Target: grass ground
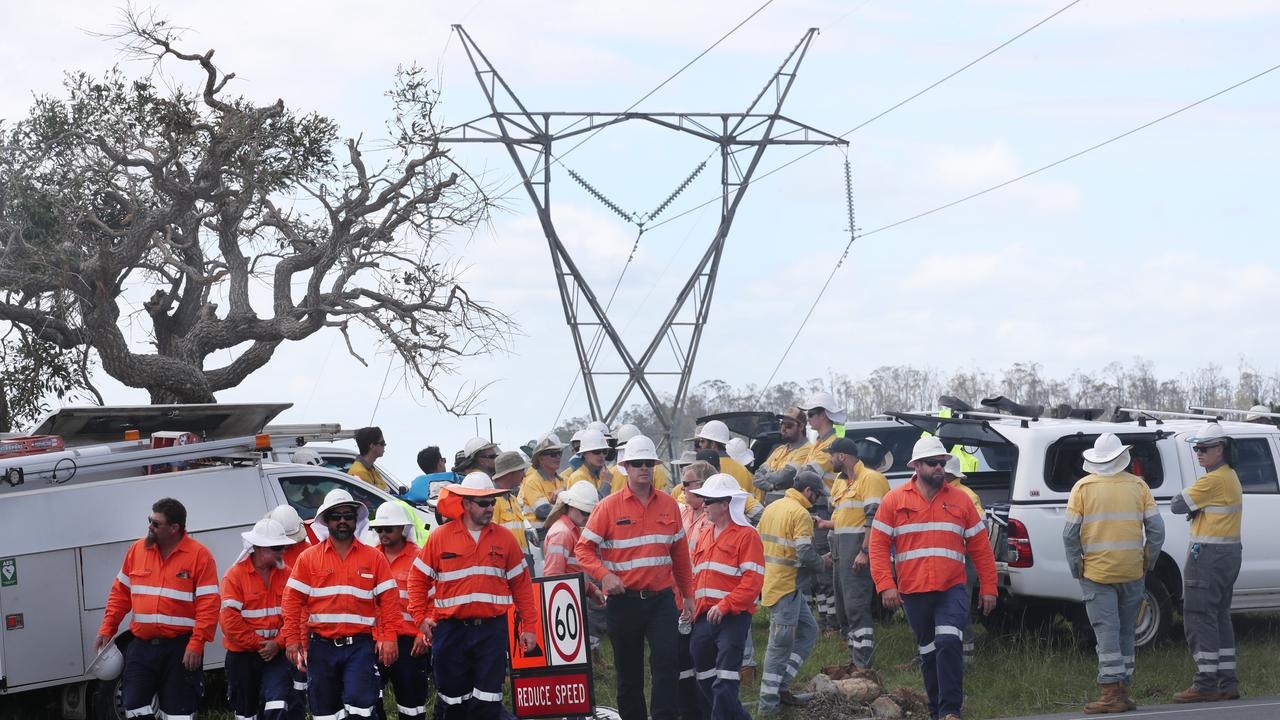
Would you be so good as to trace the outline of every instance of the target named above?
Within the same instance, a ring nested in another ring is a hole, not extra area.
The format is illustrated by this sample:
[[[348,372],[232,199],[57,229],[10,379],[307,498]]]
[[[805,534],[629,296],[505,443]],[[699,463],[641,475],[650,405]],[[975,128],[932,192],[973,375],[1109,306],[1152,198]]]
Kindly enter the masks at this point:
[[[966,719],[971,720],[1073,710],[1096,697],[1096,659],[1092,649],[1075,642],[1066,626],[1058,626],[1039,636],[1023,635],[1000,637],[977,628],[977,662],[966,670]],[[1235,621],[1242,693],[1247,696],[1280,695],[1280,664],[1273,662],[1280,645],[1280,615],[1236,616]],[[1138,653],[1133,695],[1140,705],[1169,702],[1172,694],[1188,686],[1195,668],[1175,625],[1175,639]],[[900,687],[923,688],[919,671],[895,669],[913,658],[915,643],[901,614],[877,625],[875,665],[890,690]],[[40,692],[14,696],[0,696],[0,720],[56,717],[56,699]],[[799,677],[806,681],[826,666],[846,662],[844,643],[834,636],[823,636],[802,668]],[[205,708],[198,717],[215,720],[231,720],[233,716],[225,704],[225,688],[215,676],[210,676]],[[611,665],[595,671],[596,704],[615,707],[616,696]],[[767,612],[756,616],[752,631],[757,661],[762,660],[767,639]],[[759,680],[758,673],[755,682],[741,690],[744,703],[753,715]],[[813,713],[784,711],[783,717],[823,720]],[[603,648],[606,662],[612,662],[607,640]],[[389,716],[394,717],[394,702],[388,697]]]

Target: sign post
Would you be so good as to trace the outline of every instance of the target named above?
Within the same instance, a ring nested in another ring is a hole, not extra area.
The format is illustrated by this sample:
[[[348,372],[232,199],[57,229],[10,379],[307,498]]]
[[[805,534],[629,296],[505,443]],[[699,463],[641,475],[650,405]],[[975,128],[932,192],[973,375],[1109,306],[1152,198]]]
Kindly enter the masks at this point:
[[[517,718],[525,719],[579,717],[591,717],[594,713],[593,679],[587,635],[585,604],[586,600],[585,582],[581,573],[533,578],[536,598],[539,602],[540,614],[535,634],[540,645],[529,653],[523,652],[518,643],[518,627],[512,614],[508,617],[509,655],[511,662],[513,712]]]

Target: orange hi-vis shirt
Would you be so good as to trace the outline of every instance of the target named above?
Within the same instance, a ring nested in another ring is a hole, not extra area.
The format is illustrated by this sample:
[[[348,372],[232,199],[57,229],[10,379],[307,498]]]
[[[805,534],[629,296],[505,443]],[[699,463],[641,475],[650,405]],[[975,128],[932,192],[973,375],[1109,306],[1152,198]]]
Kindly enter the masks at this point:
[[[391,574],[396,583],[401,606],[400,611],[402,620],[397,630],[397,634],[403,636],[417,636],[419,632],[418,627],[409,611],[408,590],[411,571],[420,549],[416,544],[406,540],[404,547],[394,560],[388,559]]]
[[[205,546],[185,534],[166,560],[162,558],[158,546],[147,547],[145,539],[137,540],[127,552],[120,571],[111,587],[99,635],[114,636],[126,614],[132,612],[130,631],[140,639],[172,638],[191,633],[187,649],[203,652],[203,645],[213,640],[217,629],[219,604],[218,575],[214,558]]]
[[[543,575],[554,575],[580,572],[582,569],[575,554],[575,547],[582,530],[566,515],[561,515],[548,531],[543,543],[544,560]]]
[[[679,505],[668,495],[651,489],[648,504],[642,503],[629,485],[601,500],[592,513],[575,549],[580,565],[591,577],[602,581],[607,574],[617,575],[628,591],[660,591],[674,586],[679,597],[692,598],[693,587],[690,554]]]
[[[285,619],[285,634],[290,643],[306,644],[310,632],[325,638],[336,638],[371,633],[378,641],[395,640],[402,620],[399,595],[387,561],[381,550],[354,540],[344,560],[334,546],[332,537],[303,551],[289,578],[283,600]]]
[[[310,536],[302,541],[288,545],[283,554],[282,559],[285,565],[291,572],[302,552],[311,546]]]
[[[695,579],[695,617],[700,617],[717,605],[723,613],[755,613],[764,580],[764,554],[762,541],[756,529],[731,522],[717,537],[713,524],[703,528],[696,540],[693,555]]]
[[[282,598],[290,572],[287,565],[283,568],[271,568],[269,583],[264,584],[250,556],[231,566],[222,580],[220,621],[223,634],[223,645],[227,650],[237,652],[257,652],[264,641],[273,640],[282,645],[287,645],[287,638],[281,636],[283,625]]]
[[[965,557],[969,556],[978,573],[982,595],[996,595],[997,576],[994,558],[983,521],[970,498],[959,489],[944,483],[930,502],[916,489],[914,475],[910,482],[892,490],[884,496],[872,524],[870,547],[871,571],[878,593],[892,588],[908,594],[946,590],[966,582]]]
[[[431,532],[414,562],[409,581],[409,606],[416,625],[429,618],[433,620],[491,618],[505,615],[513,605],[516,609],[522,631],[536,632],[538,609],[523,554],[513,534],[506,528],[490,523],[481,528],[478,540],[474,539],[462,520],[455,520]]]

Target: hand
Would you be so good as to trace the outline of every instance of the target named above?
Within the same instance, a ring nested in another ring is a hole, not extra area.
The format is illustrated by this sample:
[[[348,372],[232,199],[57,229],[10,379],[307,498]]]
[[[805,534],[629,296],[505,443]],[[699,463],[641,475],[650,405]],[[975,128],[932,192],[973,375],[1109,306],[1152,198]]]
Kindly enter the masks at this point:
[[[815,524],[817,528],[830,530],[835,528],[835,524],[834,521],[820,518],[815,518]]]
[[[301,672],[307,672],[307,651],[300,643],[290,644],[286,647],[286,656],[290,663]]]
[[[683,602],[683,608],[679,618],[679,621],[683,623],[692,623],[694,616],[694,612],[695,604],[694,600],[690,598],[686,598]]]
[[[416,657],[421,657],[428,651],[429,643],[426,637],[422,634],[418,634],[415,638],[410,653],[411,656]]]
[[[984,615],[989,615],[996,606],[997,602],[997,597],[993,595],[981,595],[978,604]]]
[[[561,490],[558,489],[551,492],[549,496],[549,501],[554,505],[558,500],[559,495],[561,494]]]
[[[191,673],[203,669],[203,649],[195,650],[189,648],[184,652],[182,664],[184,668]]]
[[[268,639],[263,641],[258,651],[259,656],[265,661],[269,662],[278,654],[280,647],[277,641]]]
[[[101,650],[107,646],[112,640],[111,636],[107,635],[98,635],[95,639],[93,648],[95,655],[101,652]]]
[[[604,592],[608,595],[616,595],[624,593],[626,589],[619,577],[613,574],[606,574],[602,581],[602,585]]]
[[[822,556],[825,570],[829,570],[833,567],[833,563],[830,551]]]
[[[896,609],[902,605],[902,601],[898,591],[892,588],[882,592],[882,604],[887,609]]]
[[[537,646],[535,634],[528,631],[520,633],[519,639],[522,650],[526,653],[529,653],[535,650]]]
[[[419,630],[428,645],[431,645],[433,630],[437,623],[430,618],[426,618],[419,626]]]
[[[865,550],[860,550],[857,556],[855,556],[852,566],[855,571],[861,572],[869,566],[869,556]]]
[[[606,598],[605,594],[593,583],[587,582],[587,592],[589,599],[595,607],[600,607],[604,606]]]
[[[718,605],[711,607],[706,616],[709,622],[714,625],[718,625],[723,617],[724,614],[721,610]]]
[[[398,642],[395,638],[391,640],[383,640],[377,641],[377,655],[379,663],[386,667],[393,665],[398,660]]]

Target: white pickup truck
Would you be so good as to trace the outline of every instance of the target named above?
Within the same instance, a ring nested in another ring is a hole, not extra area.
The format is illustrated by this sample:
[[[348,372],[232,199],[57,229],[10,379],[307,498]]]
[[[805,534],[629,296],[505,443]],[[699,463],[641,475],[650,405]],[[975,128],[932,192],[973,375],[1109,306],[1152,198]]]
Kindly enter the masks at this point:
[[[1085,623],[1080,588],[1068,569],[1062,538],[1065,508],[1074,483],[1083,476],[1081,453],[1102,433],[1115,432],[1124,443],[1133,445],[1131,472],[1146,479],[1163,515],[1168,535],[1155,569],[1146,579],[1147,592],[1139,619],[1137,642],[1139,648],[1167,637],[1175,610],[1181,607],[1184,567],[1190,523],[1169,511],[1170,500],[1202,475],[1186,438],[1211,418],[1158,419],[1154,416],[1126,423],[989,416],[981,412],[950,418],[894,412],[893,417],[938,435],[947,445],[962,444],[980,457],[982,467],[965,482],[980,495],[985,506],[1002,514],[1007,507],[1006,541],[998,551],[1001,605],[1005,612],[1018,614],[1026,625],[1045,624],[1061,614],[1078,626]],[[1232,608],[1234,612],[1280,611],[1280,557],[1274,550],[1280,543],[1280,487],[1277,480],[1277,460],[1280,456],[1280,429],[1270,425],[1221,421],[1221,425],[1234,442],[1234,466],[1244,490],[1243,565],[1236,585]]]

